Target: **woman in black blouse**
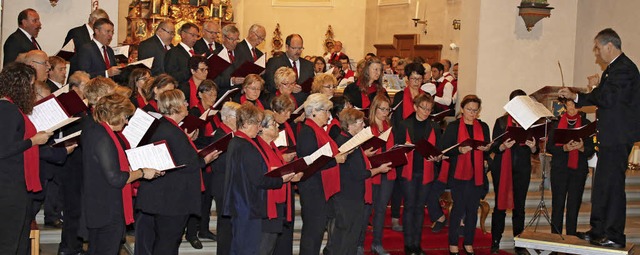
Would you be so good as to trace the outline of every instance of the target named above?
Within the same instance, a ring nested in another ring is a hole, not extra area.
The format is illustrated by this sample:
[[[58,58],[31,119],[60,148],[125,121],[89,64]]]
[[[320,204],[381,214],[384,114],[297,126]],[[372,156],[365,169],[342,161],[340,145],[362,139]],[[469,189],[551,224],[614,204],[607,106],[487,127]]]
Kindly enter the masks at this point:
[[[152,169],[145,168],[131,171],[124,151],[124,147],[115,132],[121,131],[127,122],[127,116],[133,114],[135,108],[128,98],[117,94],[112,94],[99,99],[93,110],[93,118],[96,123],[96,127],[83,129],[81,141],[83,149],[84,194],[83,205],[87,228],[89,229],[89,254],[117,254],[124,234],[125,224],[133,223],[133,209],[130,183],[140,178],[151,179],[161,176],[162,172]]]
[[[148,238],[154,236],[152,254],[177,254],[189,214],[199,215],[201,210],[201,193],[204,189],[201,170],[220,154],[215,151],[202,158],[197,154],[197,150],[192,141],[193,135],[188,135],[178,125],[187,115],[187,105],[182,91],[175,89],[162,92],[158,97],[158,108],[163,117],[159,121],[156,129],[150,139],[151,142],[165,141],[176,165],[185,165],[185,167],[168,171],[161,179],[141,182],[135,208],[141,211],[138,217],[153,218],[153,228],[137,229],[136,236],[140,234]],[[152,229],[153,234],[142,232]]]
[[[566,203],[566,235],[576,235],[577,221],[578,215],[582,201],[585,183],[588,173],[588,167],[587,162],[588,158],[592,156],[595,151],[593,141],[590,137],[577,141],[571,141],[566,144],[559,144],[555,142],[555,128],[577,128],[586,125],[590,123],[583,112],[579,112],[572,100],[565,100],[564,104],[566,111],[554,125],[549,134],[549,141],[546,146],[548,152],[552,154],[550,177],[552,192],[552,224],[556,229],[552,228],[552,233],[561,233],[563,228],[563,218],[565,210],[565,201]]]
[[[265,81],[257,74],[250,74],[246,76],[244,81],[242,85],[241,93],[236,94],[233,100],[235,102],[242,104],[247,101],[253,104],[262,110],[265,110],[268,106],[261,100],[265,97],[261,93],[264,88]]]
[[[35,99],[34,84],[36,73],[31,66],[15,62],[5,66],[0,75],[0,122],[4,123],[0,127],[0,163],[1,167],[0,176],[0,215],[3,220],[0,226],[0,254],[27,254],[29,247],[29,232],[31,220],[30,213],[31,201],[27,192],[37,192],[41,190],[39,175],[38,145],[46,143],[52,133],[48,132],[37,132],[34,125],[25,114],[30,114],[33,108]]]
[[[358,73],[358,77],[357,81],[346,86],[343,94],[349,98],[353,106],[363,109],[367,109],[374,97],[378,94],[383,94],[388,97],[387,91],[382,85],[382,65],[379,58],[373,57],[370,60],[366,61],[362,72]]]
[[[129,75],[128,87],[133,90],[132,96],[130,99],[134,105],[134,106],[139,108],[144,106],[148,103],[144,97],[144,92],[143,94],[145,84],[147,80],[151,79],[151,71],[147,68],[135,68]]]
[[[457,147],[445,153],[450,159],[449,167],[443,166],[439,176],[441,182],[448,182],[454,202],[450,215],[450,223],[457,224],[464,217],[464,248],[467,254],[473,254],[473,243],[477,221],[477,212],[480,200],[486,193],[485,187],[486,183],[484,171],[491,143],[486,145],[474,148],[470,146]],[[481,108],[481,101],[476,95],[466,95],[461,102],[462,117],[450,123],[445,130],[440,148],[445,149],[470,138],[475,140],[490,142],[490,135],[488,125],[477,118]],[[459,254],[458,242],[459,236],[457,231],[449,231],[449,248],[450,254]]]

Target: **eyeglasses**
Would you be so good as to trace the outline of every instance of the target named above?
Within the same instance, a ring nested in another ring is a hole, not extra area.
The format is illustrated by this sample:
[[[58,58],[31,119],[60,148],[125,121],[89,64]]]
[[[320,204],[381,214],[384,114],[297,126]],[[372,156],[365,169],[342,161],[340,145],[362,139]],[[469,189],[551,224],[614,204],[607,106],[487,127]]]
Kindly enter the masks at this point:
[[[317,111],[322,112],[330,113],[330,109],[326,109],[320,108],[318,109],[317,110]]]
[[[472,113],[476,113],[479,112],[479,109],[464,108],[464,110]]]
[[[262,37],[259,35],[254,31],[251,32],[261,41],[264,41],[266,39],[266,35],[265,37]]]
[[[145,81],[149,79],[149,77],[145,76],[141,77],[140,77],[136,80],[139,81]]]
[[[288,82],[290,83],[281,82],[280,85],[286,87],[287,87],[291,86],[295,84],[295,82]]]
[[[163,28],[159,28],[164,31],[170,35],[174,36],[175,35],[175,31],[169,31]]]
[[[420,109],[424,110],[425,111],[430,111],[428,112],[432,111],[432,108],[430,108],[424,107],[420,105],[416,106]]]
[[[254,91],[260,91],[261,89],[262,88],[252,87],[248,87],[250,86],[246,87],[246,89]]]
[[[286,46],[289,48],[295,51],[302,50],[304,50],[304,47],[296,47]]]
[[[190,35],[194,37],[198,37],[199,35],[198,34],[185,31],[182,31],[182,32]]]
[[[233,42],[238,42],[238,38],[232,38],[228,36],[223,34],[224,38],[225,38],[230,41]]]
[[[409,80],[414,81],[416,81],[421,82],[423,79],[423,77],[410,77]]]
[[[379,110],[386,112],[390,112],[391,108],[388,108],[378,107]]]
[[[215,31],[204,29],[202,30],[208,33],[215,34],[217,34],[215,35],[222,33],[220,32]]]
[[[364,122],[364,120],[363,119],[359,119],[354,122],[357,124],[363,124]]]
[[[41,62],[33,60],[31,62],[38,64],[39,64],[46,67],[50,67],[50,65],[48,61],[43,61]]]
[[[334,85],[324,85],[323,88],[328,89],[337,89],[338,86]]]

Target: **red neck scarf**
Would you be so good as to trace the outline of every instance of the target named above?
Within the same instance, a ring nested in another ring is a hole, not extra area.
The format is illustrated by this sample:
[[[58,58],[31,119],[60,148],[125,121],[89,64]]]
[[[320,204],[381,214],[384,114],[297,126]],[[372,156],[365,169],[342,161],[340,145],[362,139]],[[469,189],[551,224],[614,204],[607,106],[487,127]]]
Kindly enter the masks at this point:
[[[137,94],[136,97],[137,105],[140,107],[144,107],[146,104],[144,98],[139,94]]]
[[[120,169],[123,172],[130,172],[130,168],[128,160],[122,147],[114,132],[105,122],[101,122],[102,127],[106,130],[115,146],[117,150]],[[127,183],[122,189],[121,193],[122,193],[123,206],[125,221],[126,225],[130,224],[134,222],[133,212],[132,191],[131,183]]]
[[[325,195],[325,199],[328,201],[332,196],[340,191],[340,174],[339,163],[335,166],[321,171],[322,178],[323,188]],[[339,153],[338,147],[336,143],[329,137],[328,132],[326,132],[320,127],[311,119],[306,119],[305,124],[311,128],[316,135],[317,144],[318,148],[323,146],[327,143],[329,143],[333,153],[335,155]]]
[[[23,152],[23,160],[25,181],[27,189],[27,191],[34,192],[38,192],[42,190],[42,187],[40,181],[39,145],[33,145]],[[23,139],[29,139],[35,135],[37,131],[34,125],[26,115],[18,107],[18,110],[22,116],[24,121],[25,129]],[[8,101],[15,104],[11,98],[5,97]]]
[[[360,108],[364,109],[368,108],[370,104],[369,94],[372,94],[377,92],[377,84],[378,83],[374,82],[369,86],[360,84],[360,81],[357,81],[357,85],[361,88],[361,95],[362,107]]]
[[[267,215],[269,219],[273,219],[277,218],[277,204],[283,203],[287,202],[287,220],[291,221],[290,203],[291,201],[287,198],[291,195],[290,182],[288,182],[279,189],[271,189],[267,190]],[[285,164],[282,155],[272,142],[268,144],[261,136],[257,136],[258,145],[262,148],[267,158],[267,171],[269,172],[276,168],[283,166]]]
[[[240,104],[242,104],[247,101],[251,102],[253,104],[259,108],[263,110],[264,110],[264,107],[260,101],[260,100],[257,99],[253,101],[249,100],[246,98],[246,94],[243,94],[240,98]]]
[[[211,136],[214,130],[212,123],[209,121],[207,121],[206,125],[205,126],[205,136]],[[205,112],[204,105],[203,107],[202,102],[199,101],[196,105],[200,112],[200,114],[204,114]],[[208,120],[208,118],[208,116],[204,119]]]
[[[565,112],[561,117],[557,128],[565,129],[569,127],[568,121],[571,120],[575,120],[574,128],[575,127],[581,127],[582,125],[581,121],[581,117],[579,113],[573,116],[569,115]],[[576,148],[576,150],[569,151],[568,166],[568,168],[573,169],[578,169],[578,164],[579,152]],[[556,146],[561,146],[564,144],[556,144]]]
[[[510,210],[514,208],[513,193],[513,177],[512,153],[511,148],[506,148],[502,154],[500,175],[499,190],[497,200],[497,208],[500,210]],[[509,114],[507,118],[507,123],[506,128],[514,126],[512,117]]]
[[[425,158],[423,161],[423,177],[422,184],[426,184],[431,183],[434,179],[434,162],[429,161]],[[402,172],[402,177],[410,181],[412,180],[412,175],[414,166],[413,164],[414,160],[414,156],[415,150],[407,153],[407,161],[408,163],[404,166],[404,170]],[[432,129],[428,138],[427,141],[431,144],[435,146],[436,142],[435,131]],[[406,138],[407,142],[412,143],[412,141],[409,133],[407,129],[406,134]]]
[[[150,105],[157,111],[155,112],[159,112],[156,100],[154,99],[148,101],[148,105]]]
[[[482,185],[484,180],[483,173],[483,152],[475,149],[470,152],[458,155],[454,178],[460,180],[470,180],[475,177],[475,185],[478,186]],[[473,137],[470,137],[463,119],[460,119],[459,122],[457,142],[462,142],[469,138],[484,141],[484,136],[482,128],[478,120],[474,120],[473,125]],[[471,153],[474,153],[474,162],[471,162]]]
[[[198,89],[192,76],[189,80],[189,87],[190,91],[189,100],[189,107],[194,107],[200,103],[200,101],[197,96],[197,93]]]
[[[285,122],[283,123],[285,132],[288,138],[290,138],[287,140],[291,142],[290,146],[291,145],[295,146],[297,144],[296,141],[293,130],[288,122]]]
[[[389,129],[390,127],[389,123],[385,120],[383,123],[383,131],[379,130],[377,125],[371,125],[371,129],[372,133],[374,136],[378,136],[382,133]],[[389,150],[395,143],[394,139],[393,132],[391,132],[387,141],[386,145],[384,149],[380,149],[375,153],[378,154],[383,150],[385,151]],[[393,168],[388,172],[386,173],[388,181],[389,180],[395,180],[396,178],[396,172],[395,168]],[[382,173],[372,177],[371,180],[372,184],[377,184],[377,185],[381,184],[381,177]]]
[[[404,89],[403,100],[401,103],[403,104],[402,118],[405,119],[414,112],[415,112],[415,110],[413,106],[413,98],[414,98],[411,93],[410,89],[408,86]],[[419,89],[419,94],[417,95],[424,93],[423,91]]]
[[[196,153],[198,151],[195,145],[191,139],[180,127],[174,120],[168,117],[164,117],[168,122],[172,124],[180,130],[181,130],[181,133],[183,133],[190,144]],[[205,188],[201,171],[199,171],[200,175],[200,179],[201,191],[204,192],[205,190]]]

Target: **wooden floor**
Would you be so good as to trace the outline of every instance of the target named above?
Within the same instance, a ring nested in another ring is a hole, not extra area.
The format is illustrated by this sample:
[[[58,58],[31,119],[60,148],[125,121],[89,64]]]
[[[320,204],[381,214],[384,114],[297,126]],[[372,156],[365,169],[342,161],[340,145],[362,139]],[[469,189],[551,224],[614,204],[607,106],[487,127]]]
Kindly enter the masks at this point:
[[[578,238],[574,236],[563,236],[556,234],[526,231],[514,239],[516,247],[530,248],[540,250],[566,253],[573,254],[596,255],[619,254],[619,255],[634,254],[640,254],[640,250],[636,249],[633,243],[627,243],[625,248],[620,249],[612,248],[606,248],[590,244],[589,242]]]

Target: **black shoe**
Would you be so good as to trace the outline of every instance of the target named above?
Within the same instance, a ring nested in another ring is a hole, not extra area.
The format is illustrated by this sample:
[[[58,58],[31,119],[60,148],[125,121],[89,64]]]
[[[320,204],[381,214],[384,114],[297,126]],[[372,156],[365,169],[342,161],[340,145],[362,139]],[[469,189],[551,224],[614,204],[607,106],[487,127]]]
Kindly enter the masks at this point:
[[[456,253],[449,251],[449,255],[459,255],[459,252],[454,252]]]
[[[494,240],[492,241],[491,250],[491,254],[498,254],[499,252],[499,250],[500,240]]]
[[[419,255],[426,255],[424,251],[423,251],[419,245],[418,246],[414,246],[414,254]]]
[[[56,228],[62,228],[63,224],[62,220],[58,219],[55,220],[51,222],[45,222],[45,224],[44,225],[49,227]]]
[[[414,251],[414,247],[412,246],[404,246],[405,253],[406,255],[410,255],[415,254]]]
[[[446,220],[445,220],[441,222],[437,221],[435,222],[433,227],[432,228],[432,232],[435,233],[439,233],[445,225],[446,224]]]
[[[590,229],[589,231],[583,232],[576,232],[576,236],[581,239],[587,241],[589,241],[597,239],[602,239],[602,237],[595,235]]]
[[[518,255],[529,255],[529,253],[525,248],[521,248],[517,247],[513,250],[515,250],[515,254]]]
[[[605,237],[605,238],[598,239],[594,239],[590,241],[591,244],[604,247],[615,248],[624,248],[626,244],[622,243],[622,244],[612,241]]]
[[[208,239],[213,241],[217,241],[217,236],[210,231],[206,231],[208,232],[202,232],[198,233],[198,237],[202,239]]]
[[[476,253],[467,251],[466,247],[463,247],[463,249],[464,249],[466,254],[469,255],[473,255]]]
[[[203,247],[203,246],[200,240],[196,237],[188,239],[188,241],[194,249],[202,249]]]

